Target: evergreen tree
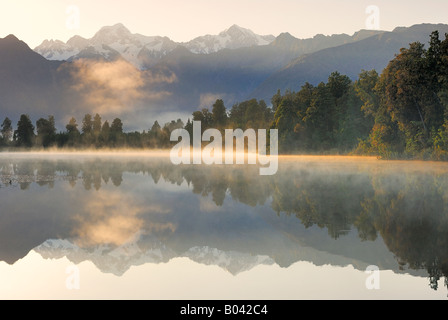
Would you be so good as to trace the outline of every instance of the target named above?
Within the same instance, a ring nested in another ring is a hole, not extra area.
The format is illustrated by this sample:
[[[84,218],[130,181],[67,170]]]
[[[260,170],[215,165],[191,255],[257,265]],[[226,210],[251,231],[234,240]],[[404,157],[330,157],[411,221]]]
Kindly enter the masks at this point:
[[[69,122],[66,126],[67,133],[68,137],[67,142],[68,146],[73,147],[77,145],[78,145],[80,138],[80,133],[76,119],[73,116],[69,121]]]
[[[15,133],[16,138],[17,146],[22,147],[32,147],[35,134],[34,133],[34,129],[35,129],[28,115],[22,114],[19,120],[17,125],[17,129]]]
[[[93,124],[92,117],[90,114],[86,114],[83,119],[82,124],[82,133],[85,135],[89,135],[93,130]]]
[[[124,142],[123,125],[121,119],[117,118],[115,118],[112,123],[110,127],[110,132],[109,137],[113,147],[120,147],[124,146],[125,140]]]
[[[92,140],[96,147],[100,147],[101,145],[100,137],[102,128],[102,121],[101,117],[97,112],[94,117],[92,123]]]
[[[2,123],[0,132],[2,137],[1,141],[3,145],[8,145],[10,142],[13,136],[13,133],[12,122],[7,116]]]
[[[313,93],[313,97],[310,106],[306,111],[305,116],[303,119],[307,126],[308,130],[308,137],[312,139],[309,141],[309,147],[316,150],[328,149],[334,147],[335,141],[336,122],[337,123],[335,108],[335,101],[331,91],[331,88],[324,83],[320,83],[315,89]]]
[[[200,111],[197,111],[193,112],[192,117],[193,115],[193,121],[199,121],[201,122],[201,126],[202,132],[209,128],[213,127],[213,116],[211,112],[206,108],[204,108]]]
[[[192,120],[191,122],[189,117],[187,121],[187,122],[184,128],[189,134],[190,138],[190,144],[194,143],[193,142],[193,125]]]
[[[150,130],[151,133],[155,134],[155,135],[159,133],[161,129],[161,127],[158,122],[157,120],[156,120]]]
[[[212,109],[213,126],[216,128],[222,128],[226,125],[228,117],[227,115],[226,108],[224,104],[223,100],[219,99],[213,104]]]
[[[297,105],[295,99],[295,93],[287,92],[281,101],[277,108],[274,117],[274,122],[271,128],[278,129],[279,149],[281,153],[290,153],[296,150],[297,135],[294,129],[299,121],[300,120],[297,113]]]
[[[95,136],[98,137],[101,132],[102,126],[102,121],[101,116],[97,113],[94,117],[92,124],[92,129]]]
[[[123,124],[120,118],[115,118],[112,123],[111,128],[110,126],[111,133],[115,135],[124,133],[123,132]]]
[[[156,120],[151,128],[149,132],[150,145],[154,148],[160,148],[161,146],[160,140],[162,136],[162,132],[161,127],[159,124],[157,120]]]
[[[46,148],[52,145],[56,142],[56,134],[55,121],[53,116],[49,116],[48,119],[40,118],[36,123],[36,129],[37,133],[36,142],[37,145],[42,146]]]
[[[100,139],[99,137],[100,142],[100,146],[107,146],[109,142],[110,134],[110,126],[108,121],[106,120],[103,124],[101,130]]]
[[[271,100],[272,108],[273,113],[275,113],[277,109],[281,102],[282,98],[281,92],[279,89],[276,94],[273,96]]]

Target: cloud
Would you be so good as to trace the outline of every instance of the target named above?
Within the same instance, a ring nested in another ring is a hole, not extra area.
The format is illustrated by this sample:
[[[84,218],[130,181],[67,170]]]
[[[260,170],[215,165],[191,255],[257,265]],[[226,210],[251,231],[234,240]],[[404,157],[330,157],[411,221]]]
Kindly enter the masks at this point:
[[[76,243],[81,247],[87,247],[104,244],[114,245],[118,246],[134,240],[139,233],[143,225],[143,220],[139,216],[142,212],[142,208],[133,204],[133,200],[127,196],[117,192],[108,192],[106,193],[99,193],[84,205],[85,214],[75,217],[78,223],[73,232],[76,238]]]
[[[160,235],[172,233],[176,230],[176,226],[172,222],[154,221],[157,217],[171,213],[171,210],[161,205],[155,204],[146,204],[140,203],[135,197],[116,191],[109,191],[96,193],[94,197],[87,199],[81,211],[82,213],[75,217],[76,226],[73,230],[74,241],[79,247],[86,248],[102,245],[120,246],[137,240],[143,234],[151,234]]]
[[[161,85],[177,81],[175,74],[166,70],[157,72],[149,71],[141,71],[126,61],[122,60],[110,61],[97,61],[80,59],[73,62],[68,66],[73,82],[71,85],[71,89],[81,94],[82,102],[82,108],[87,112],[99,113],[104,116],[118,116],[124,113],[137,110],[143,105],[149,102],[155,102],[164,99],[172,94],[168,91],[157,87]]]
[[[214,93],[204,93],[206,94],[201,94],[200,97],[199,109],[206,108],[212,109],[211,108],[211,106],[219,99],[224,99],[224,98],[226,94]]]
[[[143,71],[143,74],[146,80],[146,83],[150,84],[169,83],[173,83],[177,81],[178,81],[178,79],[176,75],[172,72],[165,68],[163,68],[156,71],[151,70],[147,70]]]

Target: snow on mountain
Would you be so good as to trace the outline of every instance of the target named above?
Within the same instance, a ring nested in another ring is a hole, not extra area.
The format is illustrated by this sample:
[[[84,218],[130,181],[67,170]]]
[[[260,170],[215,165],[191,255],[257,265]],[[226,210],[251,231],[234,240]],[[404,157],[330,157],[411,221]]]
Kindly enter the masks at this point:
[[[200,264],[209,265],[215,265],[235,275],[241,272],[249,270],[259,265],[272,265],[275,263],[273,259],[267,256],[255,255],[233,251],[224,251],[206,246],[200,247],[194,247],[182,253],[177,253],[167,247],[158,240],[153,237],[140,235],[135,241],[131,241],[117,247],[111,247],[107,245],[101,245],[90,248],[82,248],[69,240],[64,239],[49,239],[33,250],[38,253],[45,259],[59,259],[66,257],[73,263],[78,264],[84,261],[90,261],[100,269],[103,273],[111,273],[118,276],[122,275],[131,267],[151,263],[156,264],[161,263],[165,263],[174,258],[179,257],[185,257]]]
[[[107,245],[99,245],[87,248],[80,247],[70,240],[56,239],[49,239],[33,250],[38,253],[45,259],[59,259],[66,257],[70,261],[76,264],[86,261],[90,261],[100,270],[104,273],[110,273],[119,276],[123,275],[130,267],[150,263],[165,263],[175,257],[174,252],[166,247],[156,239],[152,238],[148,238],[144,239],[144,248],[140,247],[139,243],[132,241],[125,243],[118,247],[114,247]]]
[[[263,45],[268,45],[276,38],[271,35],[266,36],[256,35],[253,31],[241,27],[237,25],[234,25],[217,35],[207,35],[196,38],[184,44],[192,53],[209,54],[225,49],[235,49],[243,47],[247,47]]]
[[[81,58],[103,58],[107,60],[113,60],[121,57],[140,69],[145,69],[172,50],[177,47],[177,44],[166,37],[154,36],[146,36],[138,34],[133,34],[122,24],[113,25],[101,28],[91,39],[85,39],[79,36],[74,36],[65,43],[58,40],[46,40],[34,50],[49,60],[75,60]]]
[[[132,35],[130,31],[123,25],[123,24],[119,23],[112,26],[106,26],[100,29],[89,41],[94,45],[110,45],[119,42],[126,44],[133,42],[136,44],[140,44],[140,41],[136,40]]]
[[[192,260],[205,265],[216,265],[228,271],[232,274],[235,275],[242,272],[247,271],[259,265],[274,265],[275,261],[268,256],[262,255],[252,255],[235,251],[224,251],[206,246],[201,247],[194,247],[188,250],[184,255]]]
[[[81,58],[96,58],[101,57],[107,60],[112,60],[121,57],[140,69],[145,69],[153,65],[168,53],[174,50],[177,46],[182,45],[189,49],[193,53],[209,54],[226,48],[233,49],[258,45],[267,45],[276,38],[273,36],[261,36],[256,34],[249,29],[245,29],[235,25],[217,35],[208,35],[198,38],[186,43],[177,43],[171,40],[167,37],[157,36],[147,36],[139,34],[133,34],[121,23],[115,25],[103,27],[90,40],[79,36],[74,36],[65,43],[59,40],[45,40],[37,47],[34,50],[49,60],[65,60],[69,61]]]
[[[44,40],[42,44],[35,50],[44,57],[49,60],[67,60],[71,57],[79,53],[79,49],[76,48],[59,40]]]
[[[89,46],[89,40],[77,35],[75,36],[74,36],[67,41],[67,45],[79,51]]]

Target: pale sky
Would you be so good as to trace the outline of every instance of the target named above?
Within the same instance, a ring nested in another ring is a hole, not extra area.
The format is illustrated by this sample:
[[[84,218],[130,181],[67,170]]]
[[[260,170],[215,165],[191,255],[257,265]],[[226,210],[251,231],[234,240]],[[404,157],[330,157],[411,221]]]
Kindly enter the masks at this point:
[[[58,39],[64,41],[77,34],[89,39],[102,27],[122,22],[133,33],[139,33],[150,36],[159,35],[168,37],[175,41],[184,42],[205,34],[217,34],[234,24],[250,29],[259,34],[271,34],[275,36],[286,31],[299,38],[307,38],[319,33],[327,35],[341,33],[351,34],[372,25],[371,29],[377,28],[378,24],[372,24],[373,11],[367,13],[366,9],[372,5],[378,8],[379,17],[377,21],[381,30],[391,31],[398,26],[408,26],[421,23],[448,23],[448,0],[427,0],[423,1],[407,0],[243,0],[128,0],[124,1],[111,0],[0,0],[0,38],[13,34],[33,48],[46,39]]]

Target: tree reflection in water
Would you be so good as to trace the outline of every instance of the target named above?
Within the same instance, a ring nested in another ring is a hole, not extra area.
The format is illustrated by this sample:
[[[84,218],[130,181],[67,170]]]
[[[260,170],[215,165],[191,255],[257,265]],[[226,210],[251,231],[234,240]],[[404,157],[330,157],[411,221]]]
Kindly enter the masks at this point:
[[[73,187],[79,183],[87,190],[98,190],[107,183],[119,187],[123,181],[123,173],[147,174],[156,184],[161,180],[177,185],[187,183],[193,193],[205,197],[210,195],[216,206],[222,206],[228,196],[239,202],[252,207],[269,203],[275,212],[296,216],[305,227],[317,226],[326,229],[330,237],[336,239],[344,236],[351,230],[356,230],[360,239],[371,242],[380,236],[388,248],[396,257],[401,269],[427,270],[431,287],[437,290],[439,281],[443,276],[447,287],[448,263],[448,169],[442,165],[428,164],[423,167],[397,164],[390,166],[384,164],[365,166],[352,162],[331,163],[307,161],[281,161],[278,173],[273,176],[259,176],[257,167],[249,166],[174,166],[165,159],[146,161],[140,159],[110,160],[97,158],[81,161],[72,160],[20,160],[0,159],[0,189],[17,187],[26,191],[32,183],[42,187],[54,188],[55,180],[65,180]]]

